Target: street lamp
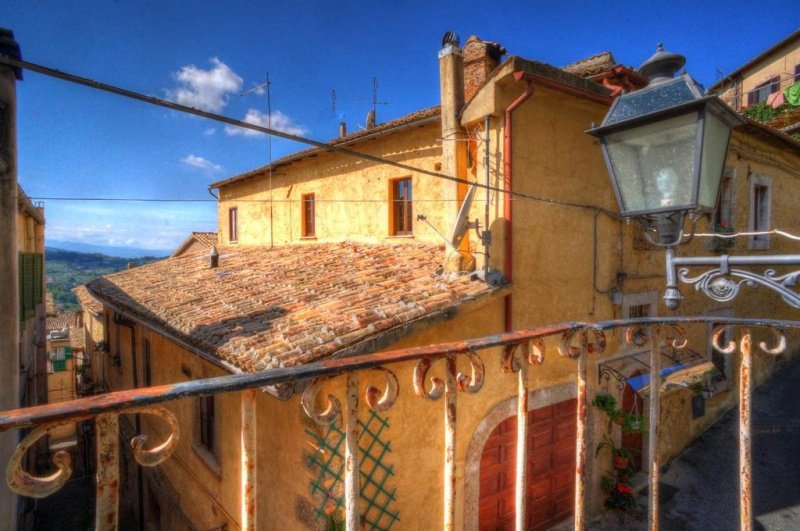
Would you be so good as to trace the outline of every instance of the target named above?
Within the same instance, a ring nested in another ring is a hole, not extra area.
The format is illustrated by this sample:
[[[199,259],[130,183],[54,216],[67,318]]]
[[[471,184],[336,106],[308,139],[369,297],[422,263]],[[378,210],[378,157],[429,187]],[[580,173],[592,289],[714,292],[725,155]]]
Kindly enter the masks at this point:
[[[667,249],[667,288],[664,298],[669,309],[678,309],[682,298],[677,285],[677,279],[694,285],[716,301],[733,300],[742,285],[761,284],[779,292],[790,305],[800,308],[800,297],[791,289],[800,272],[778,278],[771,269],[761,276],[746,271],[730,269],[728,265],[800,265],[800,256],[783,256],[682,258],[675,256],[675,247],[692,239],[697,219],[712,212],[716,206],[731,130],[747,121],[714,95],[705,93],[701,86],[686,73],[673,77],[686,61],[682,55],[664,51],[659,43],[656,53],[641,65],[639,72],[650,80],[644,89],[620,95],[613,103],[600,126],[587,131],[599,139],[622,215],[627,219],[635,219],[643,225],[645,237],[653,244]],[[677,266],[717,265],[718,269],[690,278],[686,268],[676,271]],[[685,235],[684,228],[687,217],[690,223],[690,233]]]

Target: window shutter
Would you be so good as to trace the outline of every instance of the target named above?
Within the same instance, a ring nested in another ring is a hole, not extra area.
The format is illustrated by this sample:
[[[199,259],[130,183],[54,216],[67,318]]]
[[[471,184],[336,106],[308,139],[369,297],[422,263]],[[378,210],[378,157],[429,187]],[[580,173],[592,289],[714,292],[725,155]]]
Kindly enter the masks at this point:
[[[68,347],[65,347],[65,359],[72,359],[72,347]]]
[[[23,292],[22,296],[24,299],[23,303],[24,313],[24,318],[26,320],[34,315],[34,294],[33,271],[33,253],[23,253],[22,257],[23,265],[20,275],[23,280]]]
[[[39,253],[33,255],[33,297],[35,305],[43,302],[43,255]]]
[[[18,253],[18,279],[19,301],[19,318],[20,322],[25,321],[24,291],[24,261],[22,253]]]

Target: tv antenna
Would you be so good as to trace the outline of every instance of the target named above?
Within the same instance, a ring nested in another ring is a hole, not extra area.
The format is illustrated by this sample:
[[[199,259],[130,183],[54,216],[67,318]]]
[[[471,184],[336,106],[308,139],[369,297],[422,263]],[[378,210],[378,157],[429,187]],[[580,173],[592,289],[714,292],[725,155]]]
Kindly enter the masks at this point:
[[[266,92],[267,100],[267,127],[271,129],[272,125],[271,96],[271,82],[269,76],[269,72],[267,71],[265,81],[252,87],[248,90],[240,94],[241,98],[253,93],[260,95]],[[272,150],[272,135],[267,135],[268,145],[268,169],[270,216],[270,247],[273,247],[273,212],[272,175],[273,171],[272,166],[273,159]]]
[[[342,103],[355,104],[360,104],[369,103],[371,106],[372,115],[376,114],[377,105],[388,105],[391,103],[387,101],[379,101],[378,90],[378,80],[377,76],[372,76],[372,98],[370,101],[360,100],[341,100]],[[333,115],[336,116],[336,111],[337,105],[340,101],[337,94],[336,89],[331,89],[331,106]]]

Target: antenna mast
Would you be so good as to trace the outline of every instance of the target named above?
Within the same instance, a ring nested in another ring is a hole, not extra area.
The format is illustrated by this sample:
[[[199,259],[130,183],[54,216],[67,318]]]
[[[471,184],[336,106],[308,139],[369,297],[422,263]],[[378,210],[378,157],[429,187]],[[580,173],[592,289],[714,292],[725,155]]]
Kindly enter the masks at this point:
[[[273,194],[272,175],[273,171],[272,164],[273,160],[272,149],[272,135],[267,135],[268,145],[268,178],[270,213],[270,247],[274,247],[273,214]],[[268,70],[266,73],[266,81],[253,87],[247,91],[242,93],[241,96],[245,96],[254,93],[261,94],[265,89],[267,97],[267,126],[270,130],[272,127],[271,95],[271,83]]]

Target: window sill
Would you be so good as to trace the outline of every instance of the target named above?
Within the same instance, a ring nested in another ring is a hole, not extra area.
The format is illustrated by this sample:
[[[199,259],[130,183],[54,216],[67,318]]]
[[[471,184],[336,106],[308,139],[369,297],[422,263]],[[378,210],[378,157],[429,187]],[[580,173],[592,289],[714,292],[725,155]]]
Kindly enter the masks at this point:
[[[204,447],[195,443],[192,446],[196,456],[203,462],[216,478],[221,479],[221,467],[216,455],[215,455]]]
[[[317,240],[317,237],[312,235],[313,236],[301,236],[300,239],[302,241],[306,241],[308,240],[313,241]]]
[[[390,235],[386,236],[386,239],[413,239],[416,237],[412,234],[397,234],[395,235]]]
[[[230,245],[238,244],[238,240],[232,240],[227,243]]]

